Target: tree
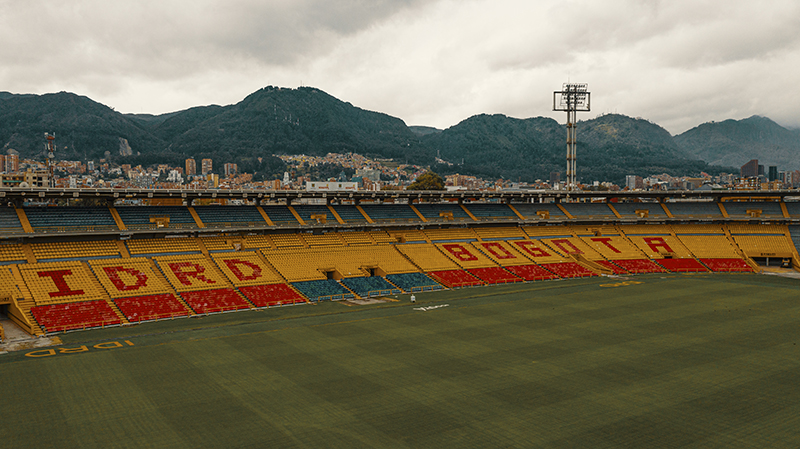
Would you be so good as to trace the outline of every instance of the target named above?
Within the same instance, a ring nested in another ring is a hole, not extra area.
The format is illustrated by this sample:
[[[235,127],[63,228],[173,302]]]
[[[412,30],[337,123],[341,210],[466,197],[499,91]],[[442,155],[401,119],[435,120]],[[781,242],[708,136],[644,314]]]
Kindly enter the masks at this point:
[[[429,171],[419,176],[412,184],[408,186],[407,190],[445,190],[444,185],[444,179],[439,175],[431,171]]]

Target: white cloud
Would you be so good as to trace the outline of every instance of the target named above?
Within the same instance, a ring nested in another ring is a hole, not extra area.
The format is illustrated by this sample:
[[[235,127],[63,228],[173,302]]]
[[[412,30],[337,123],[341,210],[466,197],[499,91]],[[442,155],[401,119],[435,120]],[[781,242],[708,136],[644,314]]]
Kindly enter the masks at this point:
[[[537,1],[514,0],[362,1],[357,0],[189,1],[0,1],[0,90],[23,92],[74,91],[127,112],[165,112],[197,105],[234,103],[263,85],[313,85],[357,106],[398,116],[408,123],[447,127],[476,113],[500,113],[520,117],[544,115],[564,119],[550,110],[552,92],[568,79],[588,83],[593,94],[594,113],[615,112],[648,118],[676,133],[706,121],[762,114],[788,126],[800,126],[800,102],[791,82],[800,65],[800,3],[788,0],[771,1],[768,6],[748,1],[689,0]]]

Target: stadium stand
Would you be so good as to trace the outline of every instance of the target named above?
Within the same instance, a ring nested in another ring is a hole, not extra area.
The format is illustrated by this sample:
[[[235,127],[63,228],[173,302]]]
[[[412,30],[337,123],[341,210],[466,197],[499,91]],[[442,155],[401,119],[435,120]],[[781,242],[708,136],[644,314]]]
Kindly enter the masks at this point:
[[[519,282],[523,281],[523,279],[506,270],[501,267],[493,266],[495,267],[485,267],[468,269],[467,271],[474,276],[482,280],[488,284],[495,284]]]
[[[561,205],[573,216],[577,219],[614,219],[616,216],[606,203],[565,203]]]
[[[438,282],[451,288],[458,288],[483,285],[483,282],[464,270],[443,270],[441,271],[434,271],[427,273],[430,276],[438,281]]]
[[[337,223],[337,221],[326,205],[294,205],[293,207],[303,221],[307,224],[315,224],[323,221],[319,218],[312,219],[311,216],[325,216],[325,223]]]
[[[504,241],[484,241],[482,242],[473,242],[472,245],[497,264],[506,267],[516,265],[530,265],[530,260],[521,254],[519,249],[515,248],[510,242]]]
[[[557,279],[557,275],[545,269],[538,265],[516,265],[512,266],[507,266],[506,269],[515,275],[525,280],[530,281]]]
[[[603,225],[581,226],[577,226],[573,225],[568,228],[572,231],[572,233],[580,237],[587,236],[610,236],[620,235],[620,231],[618,230],[616,226]]]
[[[667,218],[666,214],[660,204],[656,203],[614,203],[613,206],[616,211],[624,218]],[[646,216],[642,217],[636,211],[644,211]]]
[[[140,296],[131,296],[112,300],[129,322],[137,322],[189,316],[190,312],[186,308],[172,293]]]
[[[267,224],[260,212],[253,206],[195,206],[194,209],[198,216],[206,227],[247,227],[266,226]]]
[[[81,241],[38,243],[30,244],[35,258],[39,261],[45,261],[49,259],[66,259],[89,258],[116,257],[120,257],[119,248],[115,241],[102,240],[104,241]]]
[[[91,260],[89,264],[94,274],[111,298],[150,296],[155,295],[170,294],[172,291],[167,281],[155,271],[151,261],[145,258],[130,258],[126,259],[113,259]]]
[[[448,229],[425,229],[424,232],[427,237],[433,242],[442,241],[470,241],[477,240],[477,236],[473,230],[469,228],[450,228]]]
[[[633,259],[644,259],[645,257],[643,253],[626,239],[618,236],[601,236],[597,237],[581,237],[580,239],[587,245],[606,259],[610,260]]]
[[[345,278],[341,281],[347,288],[363,298],[379,296],[386,296],[394,294],[399,294],[402,292],[382,277],[376,276],[371,277],[365,277]]]
[[[399,239],[404,242],[426,242],[427,240],[425,233],[417,230],[396,230],[389,233],[395,238],[395,240]]]
[[[288,207],[281,205],[272,205],[268,206],[263,206],[262,209],[276,226],[297,226],[299,223]]]
[[[19,270],[29,291],[37,305],[42,305],[104,299],[104,292],[89,268],[85,264],[75,261],[67,261],[63,262],[53,262],[18,265]]]
[[[724,234],[725,232],[721,225],[711,224],[673,224],[671,227],[674,233],[678,235],[705,234]]]
[[[210,252],[229,252],[237,250],[237,243],[241,250],[244,246],[244,239],[240,237],[223,237],[200,237],[198,242]]]
[[[74,207],[27,207],[23,209],[32,228],[38,233],[65,232],[81,232],[105,230],[119,230],[108,208],[100,207]]]
[[[26,257],[21,245],[15,244],[0,243],[0,262],[22,262],[26,261]]]
[[[728,223],[726,226],[731,235],[756,235],[760,234],[785,235],[787,228],[783,225],[761,224],[737,223]]]
[[[527,219],[531,220],[534,219],[541,219],[542,217],[539,213],[541,212],[545,215],[549,216],[549,220],[557,220],[562,219],[566,220],[567,216],[555,204],[549,203],[527,203],[523,204],[515,204],[514,207],[517,211]]]
[[[392,223],[415,222],[419,221],[419,217],[407,204],[385,204],[381,205],[373,204],[362,204],[361,207],[368,216],[376,223]]]
[[[173,256],[161,256],[153,258],[166,278],[178,293],[193,291],[199,291],[213,289],[227,288],[231,286],[227,279],[212,261],[201,255],[177,255]]]
[[[501,240],[520,239],[524,239],[526,236],[520,227],[487,227],[489,228],[480,227],[478,228],[474,228],[474,231],[479,238],[483,240]]]
[[[614,262],[605,260],[597,261],[597,263],[609,270],[615,274],[625,274],[630,273]]]
[[[779,202],[725,202],[723,205],[727,212],[729,217],[734,218],[750,218],[751,214],[747,211],[753,211],[757,217],[766,218],[783,218],[783,214]]]
[[[396,248],[417,266],[425,272],[455,270],[460,269],[458,265],[440,251],[434,245],[426,244],[408,244],[406,245],[397,245]]]
[[[284,281],[277,272],[255,252],[233,252],[235,253],[217,254],[212,255],[213,260],[221,271],[235,287],[262,285],[268,284],[283,283]]]
[[[674,259],[664,258],[658,260],[657,263],[672,272],[705,272],[709,270],[694,258],[678,258]]]
[[[442,252],[462,268],[469,269],[475,268],[498,267],[495,262],[473,246],[467,243],[443,243],[436,245]]]
[[[414,272],[416,273],[408,273],[388,274],[385,278],[405,292],[413,292],[439,290],[442,286],[423,273]]]
[[[574,262],[566,262],[562,263],[558,263],[542,264],[541,266],[547,270],[563,278],[572,278],[598,276],[596,273]]]
[[[441,204],[422,203],[418,204],[415,204],[416,209],[429,221],[449,221],[451,215],[453,221],[466,221],[473,222],[472,218],[467,213],[460,205],[451,203]]]
[[[339,246],[343,246],[345,242],[339,238],[339,234],[334,232],[328,232],[330,233],[315,234],[305,233],[301,235],[304,241],[311,247]]]
[[[687,218],[722,218],[722,214],[716,202],[676,202],[664,203],[674,217]]]
[[[281,284],[255,285],[249,285],[238,287],[239,291],[252,303],[259,308],[304,303],[308,301],[300,293],[287,284]]]
[[[312,280],[292,283],[292,286],[311,301],[333,300],[350,299],[355,298],[353,294],[335,280],[331,279],[321,279],[319,280]]]
[[[16,211],[13,207],[0,207],[0,229],[2,229],[4,233],[25,233]]]
[[[525,226],[521,228],[530,238],[551,237],[555,236],[562,237],[572,237],[572,231],[569,227],[563,226]]]
[[[305,242],[301,239],[299,235],[294,233],[283,233],[279,234],[271,234],[270,237],[276,248],[297,248],[305,246]]]
[[[711,259],[701,258],[700,261],[710,269],[716,272],[750,272],[754,270],[742,259],[738,258],[729,259],[719,258]]]
[[[741,258],[739,254],[733,246],[726,236],[710,235],[678,235],[681,241],[693,255],[699,258],[712,259],[716,258],[729,259]]]
[[[238,292],[231,288],[223,288],[219,289],[205,290],[184,291],[179,294],[194,311],[199,314],[206,314],[237,310],[248,309],[252,307],[250,303],[243,298]]]
[[[769,257],[792,258],[794,253],[793,250],[793,242],[783,234],[774,235],[761,234],[757,235],[734,235],[733,238],[738,247],[749,257],[755,257],[764,258]]]
[[[370,237],[378,244],[387,243],[395,243],[397,238],[392,237],[387,231],[383,230],[374,230],[369,232]]]
[[[111,326],[121,324],[121,320],[105,300],[92,300],[67,303],[44,305],[38,305],[31,308],[32,315],[41,328],[48,333],[62,332],[72,330]]]
[[[592,261],[597,260],[603,260],[603,256],[588,245],[580,238],[571,238],[542,239],[539,241],[545,244],[553,250],[568,258],[571,255],[581,255]],[[602,241],[611,240],[613,237],[597,237]],[[616,239],[618,243],[621,239]],[[610,253],[611,251],[607,248]]]
[[[646,236],[666,236],[670,235],[672,231],[670,227],[666,225],[639,224],[641,225],[621,225],[617,228],[625,234],[631,236],[645,235]]]
[[[183,206],[120,206],[115,209],[128,230],[155,229],[162,227],[173,228],[198,228],[197,224],[187,207]]]
[[[192,238],[164,238],[162,239],[130,239],[126,241],[126,247],[131,255],[155,255],[172,253],[195,254],[202,252],[196,240]]]
[[[628,239],[650,259],[660,259],[669,257],[674,258],[693,258],[693,256],[677,237],[666,234],[666,235],[647,236],[633,235],[628,234]]]
[[[795,218],[800,218],[800,202],[796,201],[791,202],[787,201],[785,204],[788,213],[790,217]]]
[[[339,236],[345,244],[350,245],[373,245],[374,243],[369,234],[364,232],[353,231],[351,232],[340,232]]]
[[[617,266],[632,274],[664,272],[664,270],[661,266],[648,259],[618,259],[606,264],[602,261],[597,262],[607,266],[612,264]]]
[[[477,218],[482,221],[493,220],[502,220],[517,219],[519,218],[511,209],[507,204],[481,204],[473,203],[471,204],[466,204],[467,209]]]
[[[361,213],[355,206],[347,205],[336,205],[331,206],[345,223],[366,223],[367,221],[365,217]]]
[[[510,241],[511,246],[521,254],[538,264],[564,262],[568,260],[539,241],[529,240]]]
[[[250,249],[260,249],[275,248],[270,236],[262,235],[246,235],[243,240],[243,248]]]

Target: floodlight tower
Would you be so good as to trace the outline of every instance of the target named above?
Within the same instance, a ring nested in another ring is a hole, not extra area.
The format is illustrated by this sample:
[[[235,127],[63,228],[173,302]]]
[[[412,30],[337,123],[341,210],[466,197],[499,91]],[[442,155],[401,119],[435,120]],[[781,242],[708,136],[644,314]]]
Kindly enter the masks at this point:
[[[567,184],[567,190],[577,190],[576,173],[576,133],[577,111],[590,111],[590,92],[588,92],[587,83],[563,83],[561,91],[555,91],[553,98],[553,111],[565,111],[567,115],[567,168],[566,172]]]
[[[55,136],[45,132],[44,136],[46,140],[45,147],[47,160],[48,172],[48,178],[49,187],[55,187],[55,182],[54,171],[56,162],[55,157],[56,147],[54,142],[55,140]]]

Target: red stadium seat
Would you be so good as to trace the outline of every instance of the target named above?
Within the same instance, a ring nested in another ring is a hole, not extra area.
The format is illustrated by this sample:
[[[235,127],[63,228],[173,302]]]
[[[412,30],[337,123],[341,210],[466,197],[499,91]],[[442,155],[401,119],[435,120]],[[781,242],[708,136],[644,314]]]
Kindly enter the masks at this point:
[[[153,320],[183,316],[188,316],[189,312],[173,294],[158,294],[154,295],[138,296],[114,299],[114,302],[130,322],[135,322]]]
[[[700,261],[713,271],[718,272],[753,272],[752,268],[742,259],[700,259]]]
[[[306,298],[286,284],[272,284],[268,285],[246,286],[239,287],[240,292],[244,294],[256,307],[265,307],[288,304],[301,303],[307,302]]]
[[[471,274],[479,278],[489,284],[495,284],[519,282],[524,280],[520,278],[500,267],[490,267],[486,268],[475,268],[466,270]]]
[[[542,264],[542,267],[564,278],[569,278],[586,277],[597,276],[597,274],[574,262],[563,262],[565,263]]]
[[[706,272],[709,270],[695,259],[684,258],[680,259],[661,259],[657,262],[671,272]]]
[[[198,314],[214,313],[233,310],[237,310],[250,308],[250,304],[240,295],[234,290],[230,288],[207,290],[183,292],[179,293],[189,306]]]
[[[613,262],[604,260],[600,260],[595,262],[613,271],[614,274],[626,274],[629,272],[615,263],[616,261]]]
[[[121,323],[120,319],[106,301],[101,300],[35,306],[31,308],[31,313],[41,327],[48,333],[113,325],[117,325]]]
[[[426,273],[428,274],[441,283],[451,288],[483,285],[483,282],[477,279],[467,272],[463,270],[445,270],[443,271],[437,271]]]
[[[537,265],[520,265],[516,266],[510,266],[506,267],[507,270],[524,279],[529,281],[542,280],[557,279],[558,276]]]
[[[662,267],[650,260],[644,259],[633,259],[629,260],[615,260],[614,264],[618,265],[628,272],[636,274],[643,273],[656,273],[665,271]]]

